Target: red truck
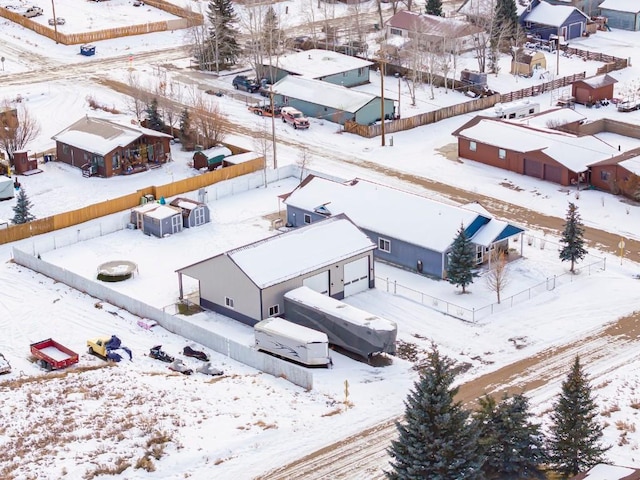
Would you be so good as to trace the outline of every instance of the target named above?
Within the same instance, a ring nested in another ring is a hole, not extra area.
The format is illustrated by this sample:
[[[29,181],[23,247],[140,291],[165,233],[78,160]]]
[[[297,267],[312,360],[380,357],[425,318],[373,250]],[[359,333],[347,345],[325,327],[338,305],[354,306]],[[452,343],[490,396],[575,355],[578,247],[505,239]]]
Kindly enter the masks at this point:
[[[31,344],[30,347],[31,353],[35,358],[38,365],[48,371],[60,369],[67,367],[78,362],[79,359],[78,354],[54,340],[50,338],[45,340]]]

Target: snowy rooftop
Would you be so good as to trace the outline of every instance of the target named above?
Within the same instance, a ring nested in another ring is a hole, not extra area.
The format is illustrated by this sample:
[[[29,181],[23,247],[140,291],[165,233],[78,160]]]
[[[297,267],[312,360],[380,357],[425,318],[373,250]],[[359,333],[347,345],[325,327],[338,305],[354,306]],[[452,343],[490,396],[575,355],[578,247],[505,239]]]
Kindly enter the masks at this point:
[[[561,107],[552,109],[533,115],[522,118],[508,120],[508,122],[540,128],[550,128],[550,125],[557,126],[584,120],[586,117],[573,109],[569,108],[562,108]]]
[[[372,62],[336,52],[327,50],[315,49],[279,56],[276,64],[279,69],[287,71],[291,73],[317,79],[324,77],[373,65]]]
[[[599,9],[606,9],[619,11],[624,12],[640,13],[640,3],[636,0],[606,0],[599,5]]]
[[[467,227],[480,215],[469,209],[442,203],[420,196],[360,179],[349,183],[340,183],[318,177],[311,177],[308,181],[291,193],[285,200],[285,204],[311,211],[323,205],[333,215],[344,213],[361,228],[437,251],[444,252],[451,244],[461,224]],[[410,211],[415,221],[408,222],[406,216]]]
[[[339,110],[354,113],[373,100],[377,98],[375,95],[350,89],[345,87],[317,80],[295,76],[287,76],[282,79],[273,85],[273,91],[278,94],[312,103],[317,103],[322,102],[322,105]]]
[[[144,135],[160,137],[172,137],[163,133],[138,126],[130,126],[94,117],[86,116],[52,137],[56,141],[70,145],[95,154],[104,155],[112,151],[118,147],[123,147],[129,145],[137,139]]]
[[[198,201],[183,197],[179,197],[171,201],[170,204],[179,208],[187,210],[192,210],[200,206],[205,204]]]
[[[475,125],[460,131],[460,136],[485,144],[523,153],[538,150],[544,151],[547,155],[573,172],[584,172],[589,165],[612,157],[619,154],[617,149],[592,136],[579,137],[558,132],[539,130],[520,125],[488,119],[482,119]]]
[[[602,74],[604,75],[599,75],[581,80],[581,82],[586,84],[594,88],[610,85],[617,83],[619,81],[607,74]]]
[[[622,161],[619,165],[636,175],[640,176],[640,156],[636,156]]]
[[[601,464],[599,464],[590,469],[584,479],[585,480],[622,480],[631,475],[638,472],[637,470],[630,468]]]
[[[152,209],[144,215],[160,220],[172,217],[176,215],[181,215],[180,209],[173,207],[169,205],[158,205],[158,208]]]
[[[307,287],[303,286],[285,293],[285,298],[303,303],[317,309],[330,312],[331,314],[348,321],[353,324],[365,326],[378,330],[393,331],[397,330],[397,326],[395,322],[382,318],[365,311],[344,303],[326,295],[321,294]]]
[[[151,202],[132,208],[133,209],[131,210],[139,213],[146,213],[151,211],[157,208],[157,207],[161,205],[155,202]]]
[[[343,217],[336,217],[301,228],[226,252],[228,256],[250,277],[255,284],[262,288],[272,285],[364,252],[372,250],[376,247],[368,237],[351,222]]]
[[[494,15],[496,0],[467,0],[457,11],[463,15],[478,16]],[[522,2],[516,0],[516,7],[517,15],[519,16],[526,10],[528,2],[527,0],[522,0]]]
[[[412,32],[416,32],[439,37],[454,38],[459,38],[481,32],[482,29],[470,23],[454,19],[408,11],[399,11],[385,23],[389,26],[405,30]]]
[[[575,11],[581,12],[573,6],[557,5],[552,5],[543,1],[541,1],[538,5],[533,8],[532,11],[525,16],[526,21],[529,22],[552,26],[561,27],[568,17]]]
[[[280,317],[275,317],[262,320],[253,327],[274,334],[283,334],[298,339],[303,339],[308,342],[321,343],[328,343],[328,338],[327,334],[307,327],[290,322]]]

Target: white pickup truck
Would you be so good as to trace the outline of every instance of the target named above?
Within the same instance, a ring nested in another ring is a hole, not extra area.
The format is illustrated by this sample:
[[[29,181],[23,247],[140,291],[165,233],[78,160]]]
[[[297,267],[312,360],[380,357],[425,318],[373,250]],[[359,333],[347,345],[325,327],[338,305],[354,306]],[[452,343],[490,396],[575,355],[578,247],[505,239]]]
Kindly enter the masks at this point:
[[[43,14],[43,12],[42,8],[35,6],[31,6],[33,7],[28,8],[23,15],[24,17],[31,18],[39,16]]]

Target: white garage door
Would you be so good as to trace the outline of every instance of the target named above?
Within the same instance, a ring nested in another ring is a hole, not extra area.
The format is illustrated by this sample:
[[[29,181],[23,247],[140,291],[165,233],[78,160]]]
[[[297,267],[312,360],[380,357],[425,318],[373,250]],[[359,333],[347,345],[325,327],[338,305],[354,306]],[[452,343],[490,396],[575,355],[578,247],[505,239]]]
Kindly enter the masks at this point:
[[[369,287],[369,261],[368,256],[355,261],[345,264],[344,269],[344,296],[346,297],[353,294],[367,290]]]
[[[303,280],[303,285],[313,290],[322,294],[329,295],[329,271],[325,271],[321,273],[307,278]]]

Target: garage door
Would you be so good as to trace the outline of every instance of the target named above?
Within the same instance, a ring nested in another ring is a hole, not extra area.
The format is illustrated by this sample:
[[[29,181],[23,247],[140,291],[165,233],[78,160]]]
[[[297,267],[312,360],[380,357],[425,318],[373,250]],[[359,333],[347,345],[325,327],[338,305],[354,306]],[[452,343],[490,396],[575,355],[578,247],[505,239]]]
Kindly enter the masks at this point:
[[[543,177],[542,163],[538,161],[525,158],[524,161],[524,174],[530,176],[541,178]]]
[[[544,179],[552,182],[560,184],[561,183],[562,175],[561,166],[545,165],[544,168]]]
[[[303,280],[303,285],[315,291],[325,295],[329,295],[329,271],[325,271],[321,273],[307,278]]]
[[[353,294],[367,290],[369,287],[369,257],[365,257],[358,260],[345,264],[344,269],[344,296],[346,297]]]

